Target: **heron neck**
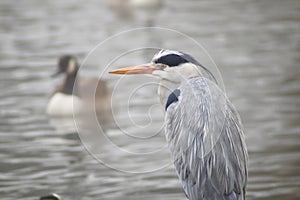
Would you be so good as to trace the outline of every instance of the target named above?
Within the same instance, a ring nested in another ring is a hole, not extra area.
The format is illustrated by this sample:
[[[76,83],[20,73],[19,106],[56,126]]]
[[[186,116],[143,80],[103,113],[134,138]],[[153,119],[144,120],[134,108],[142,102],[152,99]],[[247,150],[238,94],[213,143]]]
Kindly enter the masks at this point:
[[[202,76],[202,75],[198,67],[192,64],[186,63],[188,64],[184,64],[177,67],[168,68],[164,71],[154,71],[154,73],[153,74],[160,77],[160,83],[158,89],[158,94],[160,97],[160,99],[162,106],[165,106],[168,98],[170,94],[184,82],[188,79],[194,77],[198,76]]]
[[[180,86],[181,82],[172,82],[165,79],[161,79],[160,83],[159,84],[158,90],[158,94],[160,98],[161,105],[164,107],[165,107],[167,100],[169,96],[174,90]]]

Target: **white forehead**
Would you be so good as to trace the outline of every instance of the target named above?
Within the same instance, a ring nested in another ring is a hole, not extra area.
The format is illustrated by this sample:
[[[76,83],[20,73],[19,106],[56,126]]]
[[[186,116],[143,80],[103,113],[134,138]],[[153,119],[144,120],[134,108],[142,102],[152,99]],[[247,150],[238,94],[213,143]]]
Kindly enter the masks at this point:
[[[163,50],[161,50],[157,53],[156,53],[152,59],[152,61],[154,61],[160,58],[161,57],[171,54],[179,55],[179,56],[183,55],[183,54],[177,51],[171,50],[161,49]]]

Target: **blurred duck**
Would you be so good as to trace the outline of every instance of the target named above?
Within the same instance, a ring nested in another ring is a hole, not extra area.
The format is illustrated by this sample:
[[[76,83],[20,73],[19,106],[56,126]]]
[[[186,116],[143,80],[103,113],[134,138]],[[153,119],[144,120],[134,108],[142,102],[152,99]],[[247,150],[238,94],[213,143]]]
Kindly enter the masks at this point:
[[[126,7],[137,8],[157,8],[161,6],[163,2],[163,0],[109,0],[109,6],[112,8],[122,8]]]
[[[111,10],[117,14],[122,17],[130,17],[132,16],[134,12],[139,11],[145,12],[150,11],[152,14],[157,11],[161,8],[163,4],[163,0],[108,0],[108,5]]]
[[[64,73],[65,74],[65,78],[62,83],[58,85],[50,97],[46,110],[46,114],[53,116],[73,116],[73,114],[80,114],[86,112],[88,106],[92,109],[96,110],[97,113],[111,110],[110,102],[112,93],[110,89],[106,86],[106,82],[95,77],[78,77],[78,72],[79,66],[75,57],[70,55],[65,55],[60,58],[58,63],[58,67],[56,71],[52,76]],[[96,88],[96,91],[92,91],[92,90]],[[91,106],[93,102],[95,106]]]
[[[58,194],[52,193],[52,194],[45,196],[40,197],[40,200],[61,200],[61,198]]]

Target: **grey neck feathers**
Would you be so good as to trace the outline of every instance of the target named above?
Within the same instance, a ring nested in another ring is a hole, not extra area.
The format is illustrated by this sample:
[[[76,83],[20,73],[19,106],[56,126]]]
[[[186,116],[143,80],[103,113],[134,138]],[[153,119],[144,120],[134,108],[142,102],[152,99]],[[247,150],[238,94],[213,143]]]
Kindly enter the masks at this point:
[[[185,82],[187,79],[198,76],[202,76],[202,75],[198,67],[192,64],[188,63],[181,65],[177,67],[168,68],[164,71],[159,71],[161,70],[154,71],[153,75],[159,76],[161,80],[158,89],[158,94],[160,97],[160,99],[162,106],[165,106],[168,98],[171,93],[181,85],[181,83]]]

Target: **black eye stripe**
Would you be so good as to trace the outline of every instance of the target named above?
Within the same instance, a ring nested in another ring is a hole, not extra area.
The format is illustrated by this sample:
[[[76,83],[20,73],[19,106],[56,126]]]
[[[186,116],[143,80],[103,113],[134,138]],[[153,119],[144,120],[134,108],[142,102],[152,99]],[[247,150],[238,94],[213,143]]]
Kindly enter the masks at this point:
[[[193,64],[198,66],[205,70],[210,77],[214,82],[218,84],[218,83],[216,79],[212,73],[205,67],[203,66],[196,60],[191,56],[188,54],[179,52],[180,54],[180,55],[172,53],[161,57],[154,61],[155,63],[159,63],[167,65],[170,67],[179,66],[180,64],[187,63],[193,63]]]
[[[167,65],[170,67],[178,66],[178,65],[189,62],[180,56],[175,54],[169,54],[164,56],[163,56],[156,60],[155,63],[159,63]]]

